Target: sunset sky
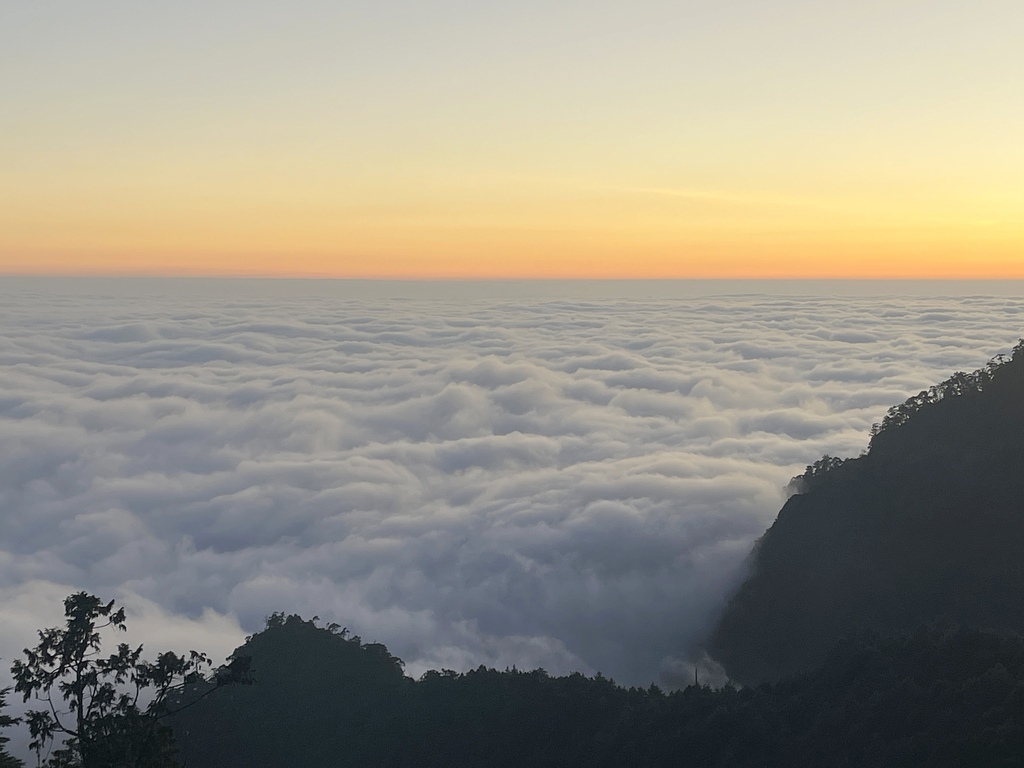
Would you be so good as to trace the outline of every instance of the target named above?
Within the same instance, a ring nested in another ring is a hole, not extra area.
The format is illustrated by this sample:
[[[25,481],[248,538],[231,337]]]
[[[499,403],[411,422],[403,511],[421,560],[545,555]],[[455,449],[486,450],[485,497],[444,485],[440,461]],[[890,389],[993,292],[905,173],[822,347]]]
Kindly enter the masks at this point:
[[[0,273],[234,275],[437,278],[568,277],[1024,277],[1024,5],[1017,0],[862,0],[856,3],[813,0],[664,0],[483,3],[464,0],[365,2],[218,0],[163,2],[3,2],[0,23]]]

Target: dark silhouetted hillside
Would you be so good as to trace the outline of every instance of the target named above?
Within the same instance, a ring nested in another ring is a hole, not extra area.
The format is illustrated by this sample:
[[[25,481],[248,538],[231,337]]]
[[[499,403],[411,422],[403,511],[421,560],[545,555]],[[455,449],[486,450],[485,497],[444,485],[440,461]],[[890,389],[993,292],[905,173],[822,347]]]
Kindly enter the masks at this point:
[[[1009,358],[999,358],[974,374],[961,373],[891,409],[882,424],[875,427],[866,454],[846,461],[826,457],[793,481],[796,490],[753,552],[750,576],[728,605],[708,649],[738,681],[772,680],[815,668],[839,639],[857,627],[900,633],[944,617],[962,626],[1024,632],[1024,341]]]
[[[479,669],[465,673],[429,672],[417,681],[401,676],[400,664],[380,645],[370,645],[294,617],[279,617],[235,653],[252,655],[255,684],[226,688],[178,714],[174,722],[182,763],[190,768],[247,768],[261,766],[319,768],[354,766],[401,768],[669,768],[760,768],[764,766],[1018,766],[1024,756],[1024,640],[989,633],[925,629],[906,637],[886,638],[870,634],[849,637],[832,650],[819,670],[773,685],[715,690],[695,686],[668,694],[655,687],[623,689],[604,677],[552,677],[541,671]]]
[[[402,663],[379,644],[365,644],[334,624],[324,629],[293,615],[273,614],[264,631],[252,636],[231,657],[250,658],[256,681],[252,686],[226,688],[178,714],[173,726],[182,750],[183,763],[189,766],[246,766],[250,768],[280,768],[286,766],[348,765],[379,765],[378,754],[388,754],[395,730],[389,721],[413,681],[403,675]],[[205,692],[202,685],[192,695]]]

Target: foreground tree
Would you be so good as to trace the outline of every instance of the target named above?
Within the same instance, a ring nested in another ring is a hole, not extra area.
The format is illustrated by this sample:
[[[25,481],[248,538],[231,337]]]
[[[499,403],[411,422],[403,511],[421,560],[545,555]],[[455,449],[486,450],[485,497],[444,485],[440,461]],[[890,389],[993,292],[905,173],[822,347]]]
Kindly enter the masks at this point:
[[[105,631],[125,631],[125,610],[82,591],[64,599],[66,625],[39,631],[39,645],[24,651],[25,659],[16,661],[12,667],[16,690],[26,702],[32,699],[45,703],[44,709],[30,710],[26,715],[32,739],[31,746],[41,758],[58,739],[65,743],[51,755],[46,765],[82,768],[174,768],[176,749],[171,731],[160,721],[170,713],[167,704],[169,697],[191,683],[205,679],[204,672],[212,665],[206,655],[192,650],[187,657],[168,652],[160,654],[153,664],[142,660],[142,648],[120,643],[113,655],[101,655],[101,634]],[[230,682],[248,682],[248,670],[244,662],[227,671],[219,670],[208,693]]]
[[[6,745],[10,738],[0,734],[0,768],[21,768],[23,762],[10,755],[6,750]],[[2,713],[6,706],[6,698],[10,690],[9,688],[0,690],[0,729],[4,729],[18,722],[19,720]]]

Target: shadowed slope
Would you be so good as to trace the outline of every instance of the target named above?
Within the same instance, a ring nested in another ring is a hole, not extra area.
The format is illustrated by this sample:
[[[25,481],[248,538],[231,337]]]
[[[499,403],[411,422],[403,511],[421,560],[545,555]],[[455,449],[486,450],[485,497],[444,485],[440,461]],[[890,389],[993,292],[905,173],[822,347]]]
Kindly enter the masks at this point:
[[[730,602],[712,638],[709,649],[736,680],[747,682],[776,679],[817,666],[837,640],[857,626],[898,633],[945,616],[963,625],[1014,631],[1024,631],[1024,344],[1017,345],[1010,359],[999,358],[973,374],[961,373],[891,409],[885,420],[873,430],[869,450],[862,456],[844,461],[825,457],[793,482],[797,494],[790,498],[753,552],[751,574]]]
[[[869,634],[849,638],[832,650],[819,670],[773,685],[715,690],[694,685],[677,692],[619,687],[607,678],[479,668],[465,673],[430,671],[417,681],[402,677],[398,661],[381,645],[368,645],[294,617],[276,618],[266,630],[252,637],[235,655],[252,654],[256,684],[225,690],[178,714],[173,724],[187,768],[239,768],[297,766],[312,768],[572,768],[679,768],[761,768],[766,765],[804,767],[1020,765],[1020,745],[1024,731],[1024,640],[990,633],[921,630],[908,637],[884,638]]]

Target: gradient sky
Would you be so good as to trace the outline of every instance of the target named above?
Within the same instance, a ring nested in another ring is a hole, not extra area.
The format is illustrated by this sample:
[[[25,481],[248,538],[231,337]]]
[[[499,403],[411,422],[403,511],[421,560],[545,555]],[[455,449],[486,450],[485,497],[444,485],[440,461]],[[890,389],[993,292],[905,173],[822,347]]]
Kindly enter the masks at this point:
[[[1017,0],[933,1],[662,0],[483,3],[460,0],[380,2],[213,0],[164,3],[39,1],[0,3],[0,273],[270,274],[378,277],[1024,277],[1024,5]]]

